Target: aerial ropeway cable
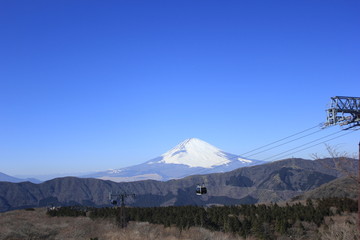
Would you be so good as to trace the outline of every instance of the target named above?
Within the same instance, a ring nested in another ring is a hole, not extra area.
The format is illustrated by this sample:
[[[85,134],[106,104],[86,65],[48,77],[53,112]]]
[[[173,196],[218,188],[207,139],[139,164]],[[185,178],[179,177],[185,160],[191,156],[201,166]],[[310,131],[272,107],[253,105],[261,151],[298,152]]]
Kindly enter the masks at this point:
[[[272,149],[286,144],[305,137],[309,135],[311,135],[321,131],[323,128],[315,132],[299,138],[294,140],[289,141],[271,148],[264,150],[260,152],[254,153],[250,155],[246,155],[248,154],[264,148],[270,146],[274,144],[285,140],[290,138],[301,134],[316,128],[322,127],[323,125],[323,123],[321,123],[314,126],[296,133],[286,137],[270,143],[254,149],[250,151],[249,151],[239,155],[245,157],[245,156],[249,157]]]
[[[320,142],[305,148],[303,148],[294,152],[292,152],[294,150],[310,144],[321,140],[331,136],[339,133],[342,132],[341,130],[337,132],[336,132],[320,138],[314,140],[296,147],[283,152],[272,156],[267,158],[263,159],[265,161],[270,160],[276,157],[281,158],[303,151],[308,149],[330,141],[336,139],[354,132],[354,131],[346,133],[336,137],[334,137],[325,141]],[[291,152],[291,153],[287,153],[289,152]]]
[[[242,154],[235,156],[237,157],[230,158],[227,160],[235,159],[239,157],[240,156],[246,158],[268,151],[273,149],[287,144],[304,138],[315,134],[329,128],[324,128],[324,123],[320,123],[313,126],[311,127],[293,134],[275,141],[270,143],[254,149]],[[309,133],[305,135],[297,137],[298,138],[293,139],[289,139],[304,133],[305,133],[316,128],[321,128]],[[277,145],[268,148],[267,147],[275,144],[277,143],[281,143]],[[198,172],[201,173],[208,171],[206,170],[202,170]],[[287,139],[291,140],[282,143],[281,142]],[[262,149],[264,149],[263,148],[267,148],[266,149],[257,152],[256,151]],[[254,152],[253,154],[247,155],[245,154],[251,153]],[[228,161],[224,161],[225,164]],[[271,158],[273,157],[268,157]]]
[[[225,163],[229,160],[239,158],[239,156],[247,158],[271,150],[287,144],[304,138],[315,134],[325,129],[329,129],[329,127],[325,128],[323,122],[314,126],[293,134],[291,135],[270,143],[254,149],[245,153],[238,155],[235,157],[227,159],[224,163]],[[302,149],[298,150],[297,149],[322,140],[337,134],[342,131],[338,131],[316,139],[296,147],[287,150],[266,158],[262,161],[273,161],[270,159],[281,156],[281,157],[290,155],[307,149],[327,142],[343,136],[350,133],[343,134],[339,136],[328,139],[325,141],[320,142]],[[314,129],[319,127],[320,129],[298,137],[293,139],[290,139],[294,137]],[[197,174],[201,174],[207,172],[207,169],[204,169],[197,172]],[[276,144],[277,143],[281,144],[267,148],[266,147]],[[281,142],[290,138],[287,142],[279,143]],[[261,149],[263,149],[262,151],[254,152]],[[253,153],[254,154],[245,155],[249,153]],[[294,152],[290,152],[294,150],[297,150]]]
[[[312,135],[319,132],[323,130],[324,129],[319,129],[321,130],[318,130],[309,134],[302,136],[292,140],[286,142],[275,146],[261,151],[259,152],[257,152],[253,154],[246,156],[248,158],[252,156],[257,155],[259,154],[273,149],[287,144],[298,140]]]

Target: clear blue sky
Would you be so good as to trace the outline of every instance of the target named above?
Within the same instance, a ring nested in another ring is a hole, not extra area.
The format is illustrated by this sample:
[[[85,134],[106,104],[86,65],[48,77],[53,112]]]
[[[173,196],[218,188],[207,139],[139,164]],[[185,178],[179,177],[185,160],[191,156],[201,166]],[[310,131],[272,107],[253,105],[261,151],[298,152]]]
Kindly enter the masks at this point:
[[[325,121],[325,109],[332,96],[360,96],[360,1],[307,0],[303,1],[260,1],[164,0],[92,1],[38,0],[30,1],[0,0],[0,172],[12,175],[32,175],[49,173],[91,171],[125,167],[143,162],[160,155],[187,138],[197,137],[231,153],[240,154]],[[360,134],[356,132],[332,142],[342,150],[355,153]],[[311,153],[325,154],[323,145],[294,155],[308,159]],[[274,151],[257,157],[261,160],[278,152]]]

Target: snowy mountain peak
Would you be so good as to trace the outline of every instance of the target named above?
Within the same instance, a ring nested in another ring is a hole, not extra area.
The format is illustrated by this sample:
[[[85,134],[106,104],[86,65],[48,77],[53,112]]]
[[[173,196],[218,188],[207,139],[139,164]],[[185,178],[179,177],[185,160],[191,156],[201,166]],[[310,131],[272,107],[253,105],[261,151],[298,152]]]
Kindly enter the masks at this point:
[[[184,150],[192,152],[193,151],[210,151],[208,150],[215,152],[221,151],[221,150],[210,144],[204,141],[197,138],[191,138],[187,139],[182,142],[166,153],[174,151],[180,151]],[[163,154],[164,155],[167,153]]]
[[[185,140],[170,150],[160,156],[150,160],[141,164],[119,169],[114,169],[103,172],[98,172],[85,177],[94,177],[118,182],[144,180],[146,179],[161,180],[165,181],[171,179],[182,178],[190,175],[216,173],[230,171],[242,167],[261,164],[261,161],[245,159],[237,155],[225,152],[214,146],[206,142],[196,138],[190,138]]]
[[[161,163],[182,164],[187,165],[191,167],[198,167],[209,168],[229,163],[230,161],[227,156],[227,154],[222,151],[214,146],[199,139],[195,138],[190,138],[182,142],[169,151],[162,155],[161,154],[162,159],[158,162]]]

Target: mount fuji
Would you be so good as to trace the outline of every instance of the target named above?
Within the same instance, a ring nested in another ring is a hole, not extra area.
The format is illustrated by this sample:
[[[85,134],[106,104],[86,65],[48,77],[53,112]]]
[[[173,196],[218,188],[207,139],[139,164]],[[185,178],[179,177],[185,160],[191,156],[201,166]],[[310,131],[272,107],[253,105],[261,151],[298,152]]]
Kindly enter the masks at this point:
[[[115,182],[126,182],[150,179],[155,180],[166,181],[172,179],[177,179],[192,175],[200,174],[217,173],[230,171],[241,167],[257,165],[265,162],[247,159],[237,155],[225,152],[214,146],[206,142],[196,138],[190,138],[182,142],[167,152],[158,157],[141,164],[119,169],[114,169],[101,172],[97,172],[83,177],[88,177],[114,181]]]

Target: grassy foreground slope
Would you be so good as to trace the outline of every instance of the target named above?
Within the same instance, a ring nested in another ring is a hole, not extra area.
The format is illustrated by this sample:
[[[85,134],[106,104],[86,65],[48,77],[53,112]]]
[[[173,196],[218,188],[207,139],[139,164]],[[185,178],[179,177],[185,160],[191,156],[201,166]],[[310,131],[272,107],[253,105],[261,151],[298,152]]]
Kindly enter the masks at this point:
[[[273,240],[298,239],[306,240],[315,239],[324,240],[337,239],[356,240],[358,236],[356,225],[356,217],[357,205],[356,201],[349,199],[323,199],[315,201],[307,200],[306,204],[292,203],[281,206],[274,204],[269,204],[215,207],[207,208],[191,206],[177,207],[139,208],[127,208],[127,214],[130,221],[127,228],[120,229],[115,217],[120,209],[108,208],[92,208],[85,211],[83,209],[66,207],[48,211],[43,208],[11,211],[0,214],[0,240],[5,239],[89,239],[97,240],[104,239],[139,239],[143,240],[162,239],[166,240],[201,239],[253,240],[260,239]]]
[[[28,239],[79,240],[85,239],[102,240],[156,240],[160,239],[165,240],[179,240],[192,239],[196,240],[211,239],[218,240],[222,239],[231,240],[242,239],[242,238],[225,233],[211,231],[203,228],[197,227],[182,231],[175,227],[167,228],[161,225],[150,224],[145,222],[130,222],[127,228],[123,229],[119,228],[115,221],[111,219],[102,219],[92,220],[88,217],[51,217],[46,214],[46,208],[39,208],[32,211],[20,210],[16,210],[3,213],[0,213],[0,240]]]

